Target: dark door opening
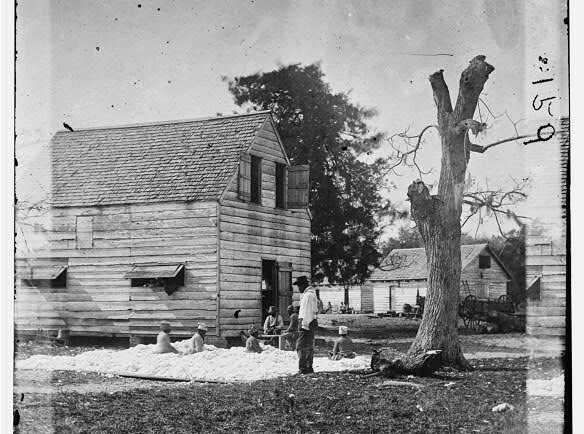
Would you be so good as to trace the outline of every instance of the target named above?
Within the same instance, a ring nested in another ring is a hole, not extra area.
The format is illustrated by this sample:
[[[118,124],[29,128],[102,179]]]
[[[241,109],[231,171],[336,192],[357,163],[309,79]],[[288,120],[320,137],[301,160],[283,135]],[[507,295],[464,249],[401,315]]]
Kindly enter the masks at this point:
[[[267,316],[267,311],[269,307],[273,305],[279,308],[278,304],[277,271],[276,261],[270,260],[262,260],[262,280],[261,284],[262,302],[262,323]]]

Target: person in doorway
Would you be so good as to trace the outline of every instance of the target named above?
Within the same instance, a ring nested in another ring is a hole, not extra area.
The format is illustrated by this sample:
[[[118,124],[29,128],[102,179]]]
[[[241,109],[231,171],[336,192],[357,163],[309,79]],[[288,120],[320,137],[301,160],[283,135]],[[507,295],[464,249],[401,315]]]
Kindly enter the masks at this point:
[[[315,332],[318,326],[317,318],[318,308],[317,297],[314,288],[310,286],[306,276],[301,276],[292,284],[298,287],[301,294],[299,316],[299,333],[296,346],[299,362],[299,374],[309,374],[314,372],[313,367]]]
[[[284,327],[282,316],[279,314],[278,309],[274,306],[270,306],[268,310],[268,315],[264,323],[264,334],[269,335],[280,334]]]
[[[205,324],[199,324],[197,328],[197,332],[193,336],[188,342],[189,353],[196,353],[204,351],[204,340],[207,332],[207,328]]]
[[[258,331],[254,324],[249,326],[248,333],[249,336],[246,341],[246,347],[245,351],[255,353],[262,353],[263,349],[260,346],[258,338]]]
[[[284,332],[282,336],[286,343],[286,349],[295,349],[298,336],[298,314],[295,310],[294,306],[291,305],[287,307],[287,314],[289,315],[290,321],[288,327]]]
[[[155,354],[174,353],[179,353],[171,344],[171,340],[169,335],[171,330],[170,322],[163,321],[160,325],[160,332],[157,337],[157,342],[153,351]]]
[[[352,359],[356,357],[356,353],[352,351],[353,342],[348,336],[348,326],[339,326],[339,337],[335,340],[332,352],[329,353],[329,358],[334,361],[344,359],[342,358],[347,358]]]

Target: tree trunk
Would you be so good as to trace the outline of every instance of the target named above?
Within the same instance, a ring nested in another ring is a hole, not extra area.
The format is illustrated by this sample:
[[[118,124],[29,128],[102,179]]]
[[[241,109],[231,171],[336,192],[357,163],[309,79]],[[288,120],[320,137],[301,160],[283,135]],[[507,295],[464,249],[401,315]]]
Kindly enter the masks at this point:
[[[485,56],[476,56],[461,75],[459,94],[456,105],[453,111],[448,89],[441,70],[431,75],[430,80],[436,104],[442,152],[440,176],[437,195],[431,196],[428,189],[423,182],[417,181],[411,184],[408,190],[412,216],[424,241],[427,259],[428,281],[425,310],[417,335],[407,355],[408,359],[417,360],[419,355],[431,350],[442,350],[442,363],[464,369],[471,369],[470,365],[463,356],[458,338],[458,311],[461,265],[460,251],[462,200],[466,168],[470,152],[466,139],[480,94],[487,79],[494,68],[485,61]]]

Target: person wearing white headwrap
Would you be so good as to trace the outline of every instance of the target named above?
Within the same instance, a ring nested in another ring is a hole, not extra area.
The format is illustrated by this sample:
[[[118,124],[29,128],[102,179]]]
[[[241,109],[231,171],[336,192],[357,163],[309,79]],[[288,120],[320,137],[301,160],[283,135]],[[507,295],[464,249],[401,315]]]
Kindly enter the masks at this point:
[[[204,339],[206,335],[207,331],[206,325],[201,323],[197,328],[197,332],[193,336],[188,342],[189,353],[193,353],[202,352],[204,349]]]
[[[348,358],[352,359],[357,355],[352,350],[353,342],[348,336],[348,326],[339,326],[339,338],[336,339],[334,343],[333,351],[329,353],[330,359],[333,360],[340,360],[344,358]]]

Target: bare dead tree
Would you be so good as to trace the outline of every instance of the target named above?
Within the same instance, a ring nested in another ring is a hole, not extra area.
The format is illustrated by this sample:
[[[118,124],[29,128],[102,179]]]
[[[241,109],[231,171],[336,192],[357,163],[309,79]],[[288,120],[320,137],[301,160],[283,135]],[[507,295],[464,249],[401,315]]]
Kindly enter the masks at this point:
[[[429,77],[437,109],[437,124],[427,125],[418,135],[412,135],[408,131],[391,136],[388,140],[394,151],[387,173],[405,165],[417,169],[421,179],[412,183],[407,190],[411,208],[411,215],[419,230],[425,245],[429,275],[425,312],[416,337],[404,360],[405,365],[411,367],[410,372],[418,372],[420,367],[408,362],[419,358],[431,350],[441,350],[442,363],[464,369],[471,369],[461,350],[457,332],[461,265],[460,245],[461,241],[461,227],[474,215],[480,217],[482,213],[492,213],[499,224],[499,217],[505,214],[510,216],[509,205],[525,196],[519,185],[509,191],[497,190],[472,191],[465,189],[468,163],[472,152],[481,154],[494,147],[528,137],[518,134],[514,123],[516,135],[485,145],[478,145],[471,140],[471,134],[476,137],[489,128],[488,119],[483,119],[480,104],[486,111],[485,116],[492,116],[493,120],[503,115],[496,116],[480,98],[484,85],[495,68],[485,61],[486,57],[479,55],[472,59],[469,65],[461,74],[458,97],[453,107],[449,91],[441,69]],[[425,172],[417,164],[416,157],[424,142],[424,134],[435,128],[439,133],[441,145],[441,163],[437,194],[431,195],[429,187],[421,180]],[[461,223],[463,206],[469,208],[470,216]],[[478,119],[474,118],[478,107]]]

